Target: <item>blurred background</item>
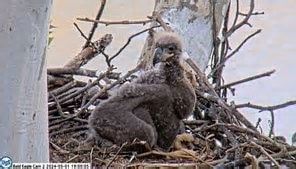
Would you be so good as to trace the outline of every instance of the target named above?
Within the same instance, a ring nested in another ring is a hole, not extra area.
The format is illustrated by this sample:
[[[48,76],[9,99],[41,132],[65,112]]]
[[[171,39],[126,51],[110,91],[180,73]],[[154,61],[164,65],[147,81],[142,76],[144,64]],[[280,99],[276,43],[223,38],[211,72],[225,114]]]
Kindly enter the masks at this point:
[[[226,83],[238,80],[253,75],[265,72],[269,70],[276,69],[276,73],[271,76],[236,86],[235,96],[230,97],[229,101],[233,101],[238,104],[249,102],[261,105],[273,105],[296,99],[296,55],[296,25],[295,21],[296,11],[292,7],[296,5],[296,0],[256,0],[255,11],[261,12],[264,11],[265,15],[252,16],[250,22],[253,26],[253,29],[245,26],[237,32],[231,37],[231,47],[234,49],[248,35],[258,29],[263,29],[262,33],[256,36],[249,41],[241,48],[239,52],[228,61],[224,70],[224,79]],[[98,9],[101,3],[97,0],[76,0],[75,2],[71,0],[55,0],[53,6],[51,20],[51,24],[57,27],[53,31],[52,35],[54,38],[49,47],[47,58],[47,63],[48,67],[61,67],[69,60],[79,53],[85,41],[80,35],[73,25],[73,21],[77,23],[84,33],[88,33],[91,27],[92,23],[77,21],[76,17],[82,17],[95,18]],[[151,14],[154,7],[154,1],[150,0],[113,0],[107,2],[102,18],[102,20],[140,20]],[[113,42],[107,48],[106,53],[111,54],[116,53],[119,49],[127,40],[129,36],[149,26],[149,24],[145,26],[139,25],[121,25],[109,26],[99,25],[93,39],[96,40],[106,33],[111,33],[113,36]],[[275,135],[280,135],[285,136],[290,144],[293,133],[296,132],[296,106],[292,106],[287,108],[275,111]],[[113,62],[117,66],[119,71],[126,71],[132,68],[136,63],[140,55],[147,34],[142,35],[134,38],[130,44]],[[242,109],[243,114],[252,122],[255,124],[258,118],[262,119],[261,124],[266,134],[269,132],[270,112],[259,112],[255,110],[247,109]],[[91,69],[105,70],[106,66],[104,58],[100,54],[84,67]],[[248,1],[242,1],[242,10],[248,9]]]

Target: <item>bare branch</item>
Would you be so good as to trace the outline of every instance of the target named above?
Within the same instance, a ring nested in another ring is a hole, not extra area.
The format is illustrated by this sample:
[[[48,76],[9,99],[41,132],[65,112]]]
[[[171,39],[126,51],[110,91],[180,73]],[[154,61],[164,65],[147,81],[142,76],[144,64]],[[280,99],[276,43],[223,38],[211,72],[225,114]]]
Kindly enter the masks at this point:
[[[88,40],[88,38],[86,36],[75,22],[73,23],[75,27],[79,32],[82,37],[86,40]]]
[[[268,153],[267,153],[263,147],[259,145],[252,141],[251,140],[251,145],[255,146],[256,147],[269,159],[279,168],[281,168],[278,162]]]
[[[88,47],[91,42],[93,36],[98,25],[98,23],[93,23],[93,25],[89,33],[87,40],[84,45],[83,48],[84,49]],[[103,13],[106,2],[106,0],[101,0],[101,5],[96,17],[95,20],[100,20],[101,17]]]
[[[123,76],[119,79],[116,81],[105,87],[92,97],[87,104],[84,105],[80,111],[73,116],[73,117],[77,117],[81,114],[86,111],[87,108],[91,105],[103,94],[107,91],[119,84],[123,82],[131,75],[139,70],[139,67],[136,67],[136,68],[129,71]]]
[[[274,73],[275,73],[275,70],[273,70],[260,74],[256,75],[246,78],[233,82],[220,86],[216,88],[215,89],[217,90],[225,88],[227,88],[240,84],[254,80],[264,77],[269,76]]]
[[[153,21],[151,19],[145,20],[129,21],[130,20],[114,21],[105,21],[97,20],[86,18],[77,18],[77,20],[82,21],[96,23],[104,24],[106,26],[112,25],[127,24],[140,24],[144,25],[151,22]]]
[[[228,31],[225,36],[226,38],[230,36],[231,36],[232,33],[241,27],[246,24],[248,24],[248,21],[250,17],[251,17],[254,10],[255,5],[254,0],[250,0],[250,7],[248,12],[244,19],[240,22],[231,27]],[[240,9],[237,9],[236,15],[238,15],[238,10]]]
[[[47,73],[51,75],[66,75],[64,74],[71,75],[76,75],[92,77],[97,77],[96,72],[95,70],[91,70],[80,68],[79,69],[73,68],[49,68],[48,70],[47,68]]]
[[[245,39],[241,42],[241,43],[234,51],[224,58],[224,60],[221,60],[221,61],[211,72],[208,76],[208,78],[212,76],[215,72],[225,65],[226,61],[229,59],[240,50],[241,47],[250,39],[257,34],[261,32],[261,29],[258,30],[250,35]]]
[[[117,53],[115,53],[112,57],[111,56],[109,60],[110,62],[122,52],[129,44],[133,38],[142,34],[155,28],[160,27],[159,25],[155,26],[154,26],[143,30],[130,36],[125,44],[121,47]]]
[[[270,126],[269,137],[273,137],[271,136],[274,135],[274,130],[275,120],[274,111],[271,110],[270,112],[271,116]]]
[[[261,111],[273,111],[284,108],[290,106],[296,105],[296,100],[292,100],[294,101],[289,101],[284,103],[272,106],[263,106],[257,105],[250,103],[240,104],[235,106],[235,108],[250,108],[257,109]]]
[[[105,34],[103,37],[98,40],[99,41],[94,42],[95,46],[90,46],[85,48],[77,55],[67,63],[64,67],[67,68],[72,68],[77,69],[86,64],[87,63],[103,50],[110,44],[113,39],[112,35],[110,34]]]

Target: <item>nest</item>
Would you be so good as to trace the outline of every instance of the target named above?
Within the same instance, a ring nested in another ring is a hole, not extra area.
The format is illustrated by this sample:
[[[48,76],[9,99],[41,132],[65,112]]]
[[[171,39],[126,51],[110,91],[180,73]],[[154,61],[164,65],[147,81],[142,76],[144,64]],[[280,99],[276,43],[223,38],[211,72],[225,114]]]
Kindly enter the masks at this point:
[[[274,166],[286,165],[295,167],[296,147],[290,146],[280,137],[268,137],[258,131],[239,111],[234,105],[230,105],[226,103],[225,98],[218,96],[216,91],[202,73],[197,68],[197,81],[199,85],[196,89],[198,103],[196,107],[194,120],[184,120],[185,134],[178,135],[178,142],[173,145],[170,151],[166,152],[159,149],[152,149],[144,141],[136,140],[132,144],[116,145],[107,148],[93,147],[84,147],[83,143],[87,138],[88,129],[87,124],[87,120],[91,110],[87,105],[94,105],[99,104],[99,100],[107,98],[107,89],[121,84],[128,80],[137,69],[135,69],[122,76],[110,69],[107,72],[99,74],[96,80],[88,83],[80,82],[69,76],[52,76],[55,78],[64,79],[63,84],[49,84],[49,121],[50,155],[51,162],[90,162],[95,166],[107,166],[120,167],[133,166],[137,167],[142,166],[197,166],[210,167],[219,166],[227,168],[237,166],[251,166],[265,165]],[[106,81],[108,78],[108,85],[101,88],[99,86],[100,81]],[[205,112],[206,116],[201,119],[197,119],[201,113],[199,112]]]

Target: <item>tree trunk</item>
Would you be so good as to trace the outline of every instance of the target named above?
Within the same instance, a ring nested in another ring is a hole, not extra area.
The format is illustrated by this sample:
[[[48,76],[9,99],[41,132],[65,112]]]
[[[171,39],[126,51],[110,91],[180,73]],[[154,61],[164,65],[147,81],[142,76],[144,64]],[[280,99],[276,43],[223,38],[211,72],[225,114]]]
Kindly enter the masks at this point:
[[[155,6],[154,10],[160,14],[165,23],[168,23],[171,28],[182,36],[184,44],[185,51],[196,63],[202,71],[205,71],[211,57],[214,46],[214,40],[219,34],[221,27],[223,23],[226,10],[229,4],[229,0],[211,0],[213,1],[205,0],[155,0]],[[141,58],[140,57],[139,63],[143,63],[145,70],[151,66],[152,60],[151,56],[153,51],[151,50],[152,42],[151,37],[148,37],[144,46]],[[154,25],[157,23],[151,23]]]
[[[47,98],[46,67],[46,53],[50,11],[51,11],[52,0],[9,0],[1,2],[0,9],[1,13],[0,18],[0,70],[1,74],[0,89],[0,156],[10,156],[14,162],[48,162],[49,158]]]

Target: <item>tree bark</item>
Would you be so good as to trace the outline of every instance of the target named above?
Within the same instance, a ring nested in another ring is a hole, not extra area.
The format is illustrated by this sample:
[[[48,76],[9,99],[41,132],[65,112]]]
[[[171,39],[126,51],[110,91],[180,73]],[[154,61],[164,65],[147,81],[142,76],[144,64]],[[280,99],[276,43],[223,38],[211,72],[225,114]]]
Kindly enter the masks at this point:
[[[223,24],[225,13],[230,1],[228,0],[183,0],[155,0],[155,6],[154,11],[160,14],[165,23],[168,23],[171,28],[175,31],[179,33],[183,39],[184,47],[185,51],[199,67],[203,71],[205,71],[211,57],[214,44],[214,39],[219,35],[221,28]],[[151,67],[152,61],[152,55],[153,49],[152,45],[153,41],[151,36],[148,36],[145,44],[139,61],[145,69]],[[155,21],[152,25],[156,25]],[[162,30],[159,29],[155,31]]]
[[[0,9],[1,13],[0,18],[0,70],[1,74],[0,89],[0,156],[10,156],[14,162],[49,162],[48,126],[47,95],[46,70],[46,53],[50,12],[52,4],[52,0],[25,0],[11,1],[1,1]]]

